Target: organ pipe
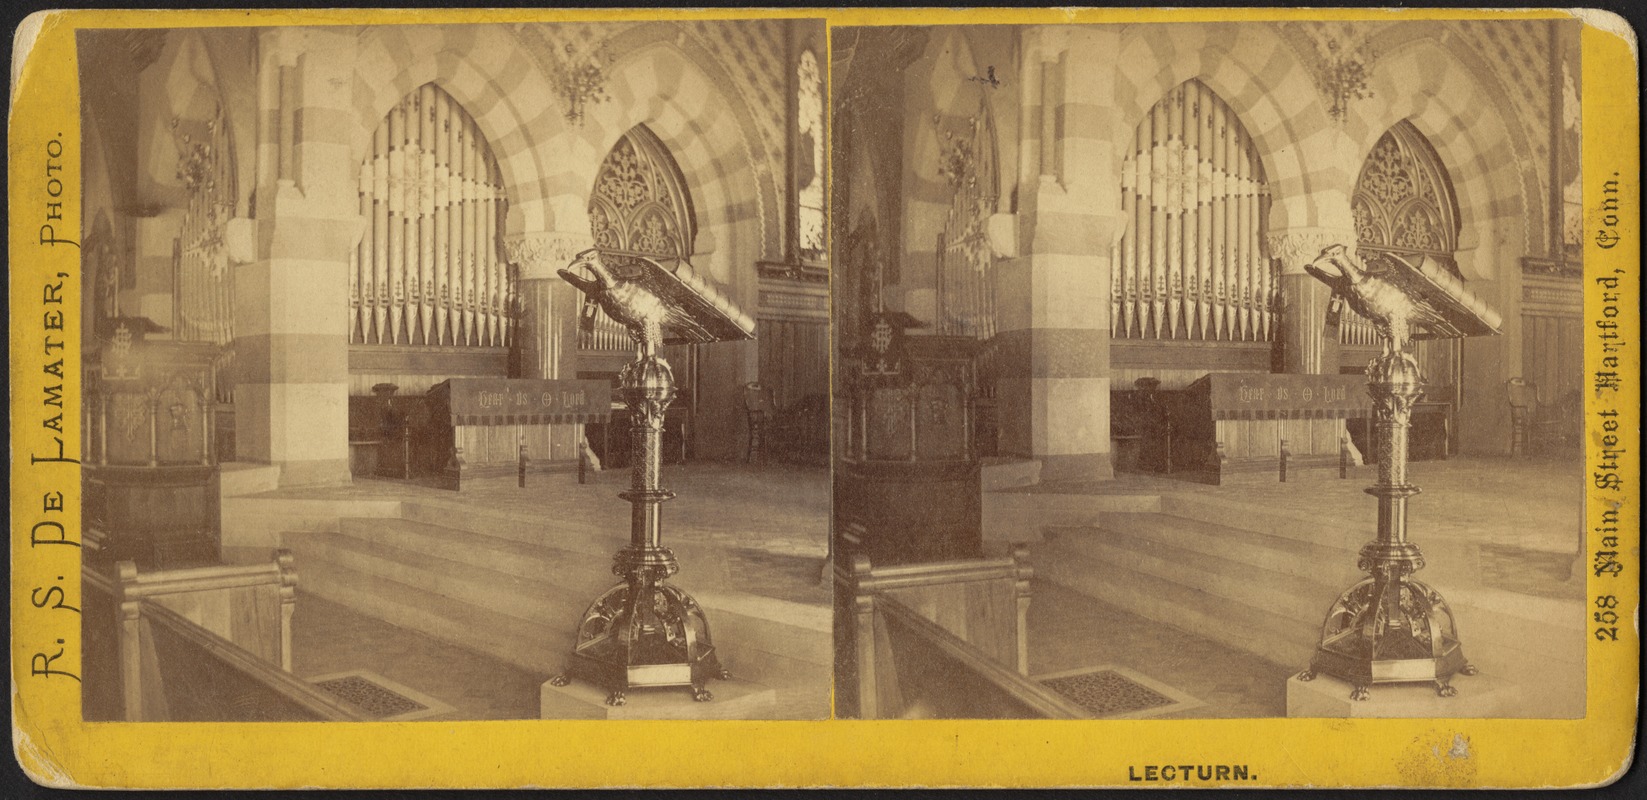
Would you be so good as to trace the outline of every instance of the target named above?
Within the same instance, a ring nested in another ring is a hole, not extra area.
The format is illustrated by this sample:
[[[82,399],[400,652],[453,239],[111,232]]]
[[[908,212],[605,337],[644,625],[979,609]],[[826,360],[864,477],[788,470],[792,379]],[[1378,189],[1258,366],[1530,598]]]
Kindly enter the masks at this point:
[[[1172,90],[1140,121],[1121,173],[1124,232],[1114,251],[1111,286],[1112,332],[1125,338],[1268,341],[1275,335],[1274,298],[1280,286],[1261,234],[1267,223],[1268,197],[1255,145],[1228,106],[1205,86],[1194,80]]]
[[[978,113],[970,119],[966,135],[959,137],[948,135],[951,171],[946,173],[951,189],[950,205],[944,230],[937,238],[937,261],[936,288],[939,294],[940,332],[986,340],[994,337],[995,327],[994,260],[987,233],[987,220],[995,211],[997,190],[993,150],[995,139],[986,108],[981,103]]]
[[[1184,292],[1184,261],[1182,231],[1183,190],[1182,159],[1184,144],[1182,135],[1183,119],[1183,96],[1181,86],[1169,92],[1165,113],[1167,120],[1167,140],[1164,154],[1167,161],[1163,175],[1166,192],[1164,207],[1167,223],[1166,233],[1168,268],[1167,328],[1168,338],[1176,338]]]
[[[412,93],[390,111],[372,138],[372,152],[362,165],[360,212],[371,223],[351,261],[351,341],[369,344],[407,344],[421,346],[506,346],[509,340],[510,276],[497,248],[505,202],[500,173],[471,117],[448,95],[431,83]]]
[[[224,243],[225,230],[235,211],[235,178],[228,129],[220,109],[209,120],[172,123],[179,153],[178,176],[187,194],[183,217],[174,244],[174,301],[179,339],[226,345],[233,341],[233,284]]]

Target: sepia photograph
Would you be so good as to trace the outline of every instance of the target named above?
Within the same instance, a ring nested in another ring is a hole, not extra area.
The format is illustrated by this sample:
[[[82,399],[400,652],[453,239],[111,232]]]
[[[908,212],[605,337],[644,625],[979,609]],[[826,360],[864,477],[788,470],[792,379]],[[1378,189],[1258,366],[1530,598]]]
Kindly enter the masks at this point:
[[[827,253],[824,244],[824,28],[821,20],[763,20],[81,30],[77,38],[84,138],[85,714],[88,720],[822,719],[830,714]]]
[[[834,454],[838,715],[864,718],[1583,717],[1588,613],[1585,595],[1579,25],[1575,19],[1396,22],[1266,21],[1183,24],[840,27],[832,31],[835,295]]]
[[[1623,17],[1591,9],[648,8],[78,10],[38,12],[16,20],[8,128],[12,752],[25,778],[50,789],[1495,788],[1604,787],[1629,772],[1639,718],[1640,152],[1638,41]]]

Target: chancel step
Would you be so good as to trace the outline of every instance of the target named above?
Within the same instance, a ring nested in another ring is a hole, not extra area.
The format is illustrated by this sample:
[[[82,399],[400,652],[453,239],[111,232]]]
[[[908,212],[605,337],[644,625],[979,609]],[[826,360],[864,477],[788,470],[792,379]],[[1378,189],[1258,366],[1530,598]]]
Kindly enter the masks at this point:
[[[394,624],[417,630],[546,676],[560,670],[572,648],[576,623],[591,599],[617,582],[608,569],[612,550],[604,537],[554,536],[538,525],[534,536],[554,539],[553,545],[523,541],[534,535],[529,526],[498,524],[493,535],[401,518],[341,519],[337,532],[292,533],[283,537],[304,567],[302,590]],[[726,665],[740,678],[757,681],[777,689],[780,713],[796,716],[826,715],[831,667],[830,636],[831,614],[827,606],[804,604],[742,592],[729,586],[724,558],[683,559],[683,571],[674,578],[711,613],[714,639]],[[417,516],[446,517],[436,506],[405,510]]]
[[[1140,616],[1259,656],[1277,665],[1278,680],[1305,667],[1317,644],[1324,614],[1343,588],[1364,576],[1355,569],[1357,549],[1369,538],[1361,531],[1310,530],[1301,516],[1250,504],[1169,494],[1162,497],[1162,512],[1094,511],[1095,523],[1059,526],[1069,510],[1053,513],[1031,553],[1037,577],[1080,592]],[[1524,595],[1481,585],[1471,563],[1420,572],[1416,577],[1443,590],[1456,616],[1469,659],[1483,670],[1515,683],[1544,688],[1529,693],[1525,716],[1571,716],[1583,713],[1583,688],[1546,679],[1546,674],[1583,668],[1584,629],[1569,600]],[[1462,560],[1472,545],[1453,541],[1424,551]]]

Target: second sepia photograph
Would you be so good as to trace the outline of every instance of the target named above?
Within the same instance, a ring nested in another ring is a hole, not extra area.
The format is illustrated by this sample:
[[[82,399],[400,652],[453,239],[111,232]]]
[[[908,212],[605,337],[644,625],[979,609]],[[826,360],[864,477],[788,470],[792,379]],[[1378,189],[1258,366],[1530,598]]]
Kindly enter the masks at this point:
[[[843,27],[832,30],[834,313],[834,541],[837,715],[861,718],[1581,718],[1585,712],[1586,570],[1583,549],[1579,24],[1576,20],[1234,21],[1208,23]]]

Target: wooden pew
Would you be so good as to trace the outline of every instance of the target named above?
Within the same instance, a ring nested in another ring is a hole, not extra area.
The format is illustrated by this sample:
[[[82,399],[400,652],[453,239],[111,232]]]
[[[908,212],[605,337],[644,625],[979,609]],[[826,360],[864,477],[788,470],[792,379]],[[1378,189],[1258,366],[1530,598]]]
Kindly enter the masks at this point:
[[[87,598],[88,638],[86,683],[119,685],[117,694],[93,684],[85,689],[87,719],[163,721],[357,720],[363,717],[328,694],[291,675],[291,624],[296,578],[290,553],[281,549],[268,565],[228,565],[140,572],[132,562],[120,562],[113,578],[95,569],[83,569]]]
[[[1027,677],[1028,665],[1026,616],[1029,602],[1027,550],[1018,547],[1012,557],[873,567],[866,556],[856,555],[845,569],[837,569],[837,673],[837,714],[866,719],[907,718],[1090,718],[1090,714],[1059,694]]]

